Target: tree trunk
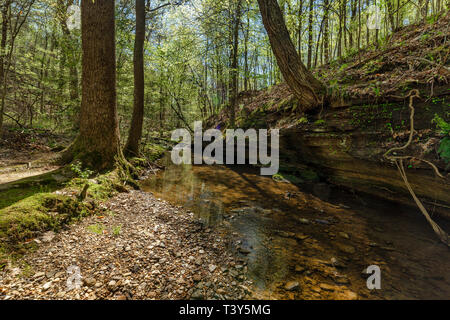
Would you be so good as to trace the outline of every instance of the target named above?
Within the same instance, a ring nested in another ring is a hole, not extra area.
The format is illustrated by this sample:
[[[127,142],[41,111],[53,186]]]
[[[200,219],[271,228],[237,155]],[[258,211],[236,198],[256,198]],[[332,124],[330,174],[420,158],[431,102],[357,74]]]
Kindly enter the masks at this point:
[[[312,52],[313,48],[312,49],[313,43],[313,0],[310,0],[309,5],[309,10],[308,29],[308,43],[307,62],[307,69],[311,69],[312,56]]]
[[[234,21],[233,32],[233,39],[232,60],[231,67],[230,100],[230,125],[233,129],[235,126],[235,113],[237,108],[238,96],[238,77],[239,73],[238,66],[238,58],[239,36],[239,29],[241,17],[241,5],[242,0],[237,0],[237,4]]]
[[[8,26],[9,21],[8,20],[8,12],[11,1],[7,1],[3,5],[1,15],[2,13],[2,27],[0,45],[0,88],[4,88],[4,81],[6,81],[5,76],[5,68],[6,46]],[[3,123],[4,101],[4,94],[2,90],[2,94],[0,110],[0,138],[2,133]]]
[[[145,0],[136,0],[136,30],[134,52],[134,103],[133,114],[128,139],[124,150],[125,156],[135,156],[139,155],[139,147],[142,134],[144,111],[144,98],[145,94],[144,83],[144,52],[145,30]]]
[[[298,53],[300,57],[300,60],[302,57],[302,52],[301,48],[302,44],[302,18],[303,4],[303,0],[300,0],[299,3],[298,22]]]
[[[63,58],[61,62],[61,70],[64,70],[64,65],[66,62],[66,57],[68,57],[70,81],[70,98],[73,102],[78,103],[79,94],[78,85],[79,87],[78,78],[78,74],[76,57],[76,49],[73,43],[72,37],[69,29],[67,25],[67,10],[72,1],[69,1],[65,4],[63,0],[58,0],[57,4],[58,12],[58,17],[61,28],[63,35],[62,40],[65,44],[61,49]],[[77,129],[79,128],[79,108],[76,109],[74,120],[74,128]],[[62,80],[59,81],[63,84]],[[63,86],[62,84],[61,89]]]
[[[260,10],[265,28],[268,34],[272,49],[277,60],[280,69],[285,80],[298,100],[302,110],[313,109],[322,103],[322,98],[325,92],[325,88],[306,68],[303,64],[290,37],[280,9],[276,0],[258,0]]]
[[[324,0],[324,29],[323,48],[324,54],[325,64],[329,64],[329,25],[328,21],[329,11],[329,0]]]
[[[116,159],[123,157],[120,145],[120,137],[116,101],[116,67],[115,44],[115,1],[105,0],[83,0],[81,4],[82,30],[82,96],[80,120],[80,133],[74,142],[65,152],[63,160],[70,161],[75,158],[81,160],[84,165],[100,170],[111,168],[116,164]]]

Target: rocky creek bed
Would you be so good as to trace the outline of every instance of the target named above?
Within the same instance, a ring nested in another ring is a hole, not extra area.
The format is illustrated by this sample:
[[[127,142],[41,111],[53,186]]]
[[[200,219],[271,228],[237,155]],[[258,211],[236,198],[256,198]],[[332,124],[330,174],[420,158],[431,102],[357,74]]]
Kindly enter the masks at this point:
[[[0,299],[178,299],[244,299],[249,292],[248,287],[251,283],[245,277],[246,263],[234,258],[226,249],[226,239],[195,221],[190,213],[157,199],[149,193],[133,191],[120,194],[104,204],[110,214],[103,216],[91,216],[57,234],[50,232],[35,240],[38,244],[37,250],[25,256],[19,267],[11,265],[0,274]],[[79,266],[82,283],[79,289],[68,290],[67,279],[71,276],[67,272],[70,266]]]

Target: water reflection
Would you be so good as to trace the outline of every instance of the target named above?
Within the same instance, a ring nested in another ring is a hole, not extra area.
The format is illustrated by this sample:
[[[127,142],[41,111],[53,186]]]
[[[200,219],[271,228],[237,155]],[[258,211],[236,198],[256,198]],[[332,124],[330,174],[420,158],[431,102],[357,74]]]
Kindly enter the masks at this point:
[[[168,157],[165,164],[167,169],[144,182],[143,188],[147,191],[153,192],[155,196],[177,205],[181,205],[193,212],[196,218],[208,226],[214,226],[220,224],[226,220],[239,238],[237,247],[247,253],[249,273],[258,287],[263,288],[275,280],[285,278],[289,271],[289,261],[293,255],[291,251],[298,251],[298,243],[294,240],[277,238],[273,239],[273,230],[288,225],[283,219],[286,212],[292,209],[284,205],[284,194],[288,191],[292,192],[297,189],[294,185],[277,183],[269,177],[260,176],[257,169],[239,166],[234,167],[218,166],[202,166],[184,165],[174,166]]]

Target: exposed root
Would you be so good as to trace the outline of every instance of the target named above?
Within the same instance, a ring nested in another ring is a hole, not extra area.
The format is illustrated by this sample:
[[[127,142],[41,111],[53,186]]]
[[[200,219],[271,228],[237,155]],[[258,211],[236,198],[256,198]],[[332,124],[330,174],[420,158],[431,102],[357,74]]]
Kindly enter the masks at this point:
[[[412,156],[398,156],[390,155],[392,152],[404,150],[410,146],[413,140],[414,132],[415,132],[414,125],[414,118],[415,110],[413,104],[415,98],[420,98],[419,90],[412,90],[406,98],[410,99],[409,107],[411,111],[410,119],[411,125],[409,140],[404,146],[392,148],[385,153],[384,157],[389,160],[394,161],[406,186],[411,194],[418,207],[442,242],[449,246],[450,246],[449,235],[433,221],[430,216],[428,212],[416,195],[409,182],[407,178],[406,172],[404,166],[403,161],[407,159],[415,159],[426,163],[431,166],[436,173],[439,177],[444,178],[435,165],[428,161],[416,158]]]

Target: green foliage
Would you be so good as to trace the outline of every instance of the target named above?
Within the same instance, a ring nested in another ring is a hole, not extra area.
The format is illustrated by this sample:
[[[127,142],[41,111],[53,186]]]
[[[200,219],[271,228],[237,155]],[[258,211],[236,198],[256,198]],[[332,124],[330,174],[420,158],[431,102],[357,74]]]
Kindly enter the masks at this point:
[[[440,135],[441,134],[445,136],[450,135],[450,123],[448,123],[442,118],[438,115],[436,114],[433,120],[433,123],[435,123],[437,127],[440,131]]]
[[[122,226],[121,225],[119,226],[114,226],[112,229],[112,234],[114,237],[118,237],[121,233]]]
[[[446,122],[443,118],[436,114],[434,119],[433,120],[434,124],[435,122],[437,127],[440,131],[440,134],[444,135],[445,137],[441,140],[440,145],[438,152],[442,159],[444,159],[446,163],[450,163],[450,123]]]
[[[95,224],[87,227],[88,231],[89,231],[96,234],[101,235],[105,229],[104,225],[100,224]]]
[[[81,161],[78,160],[76,161],[70,165],[71,170],[75,173],[76,176],[81,178],[83,179],[87,179],[94,173],[93,171],[86,168],[87,169],[82,169],[82,165]]]
[[[444,159],[446,163],[450,163],[450,139],[449,137],[445,137],[441,142],[439,147],[438,152],[443,159]]]
[[[326,124],[325,120],[321,119],[317,120],[313,123],[317,126],[322,126]]]

